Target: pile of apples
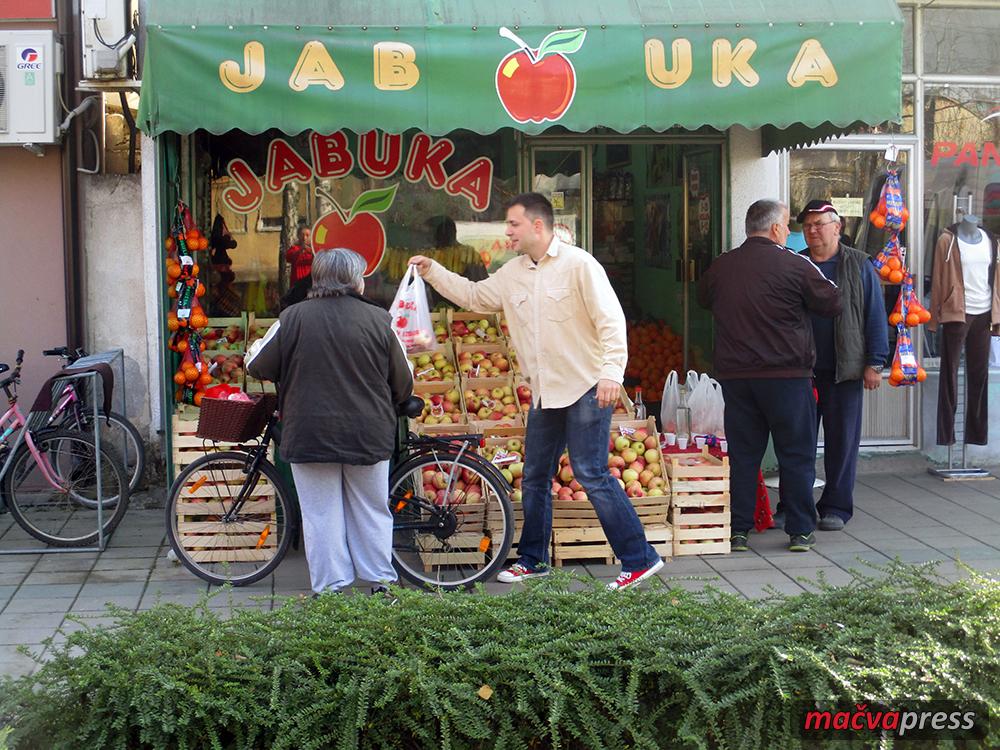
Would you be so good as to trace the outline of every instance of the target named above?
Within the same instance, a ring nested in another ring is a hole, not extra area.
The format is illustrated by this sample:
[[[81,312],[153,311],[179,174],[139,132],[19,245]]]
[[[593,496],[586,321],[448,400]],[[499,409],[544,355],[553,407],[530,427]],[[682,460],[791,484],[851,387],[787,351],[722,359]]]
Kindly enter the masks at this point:
[[[453,321],[451,325],[451,336],[454,341],[469,345],[479,343],[500,343],[500,335],[498,329],[486,318],[478,320],[466,321]]]
[[[426,353],[408,356],[414,367],[414,379],[419,382],[435,382],[454,381],[456,377],[456,367],[447,357],[444,352],[439,350],[432,353]]]
[[[471,418],[486,421],[500,421],[504,419],[509,419],[520,413],[521,409],[514,394],[514,389],[510,386],[498,386],[491,389],[487,388],[468,388],[463,393],[467,412]]]
[[[443,424],[462,424],[462,411],[461,392],[455,388],[439,394],[419,394],[424,402],[424,407],[420,416],[413,419],[414,422],[428,426]]]
[[[521,488],[524,468],[524,450],[523,441],[518,438],[509,438],[503,446],[485,446],[481,451],[484,457],[496,466],[507,481],[514,488],[510,499],[515,502],[523,500]]]
[[[610,436],[608,465],[610,473],[619,483],[630,498],[666,496],[668,487],[660,459],[659,437],[640,427],[629,435],[624,428],[621,433]],[[587,501],[588,497],[582,486],[574,477],[568,454],[564,453],[560,459],[560,468],[552,482],[552,493],[557,500]]]
[[[219,327],[211,328],[202,335],[206,342],[210,342],[210,349],[218,351],[224,351],[229,350],[234,351],[243,349],[243,343],[245,335],[244,329],[238,325],[232,325],[226,328]]]
[[[448,342],[449,338],[448,330],[443,322],[438,322],[434,324],[433,332],[437,341],[439,344]]]
[[[489,377],[501,377],[510,371],[511,363],[506,353],[501,351],[491,352],[468,350],[464,350],[458,354],[458,362],[459,370],[464,376],[476,378]]]
[[[468,469],[462,469],[460,476],[453,484],[449,494],[448,487],[449,473],[429,468],[422,471],[422,488],[424,499],[439,505],[462,503],[482,503],[482,491],[479,475]]]
[[[532,403],[532,392],[530,387],[525,383],[521,383],[516,387],[515,392],[516,396],[522,412],[526,414],[531,409]]]
[[[211,358],[209,367],[209,371],[219,383],[230,383],[237,384],[241,383],[243,376],[244,356],[240,354],[224,355],[226,354],[218,354]]]
[[[249,339],[247,341],[247,347],[256,340],[263,338],[266,334],[270,327],[269,325],[264,325],[262,326],[257,326],[250,333]]]

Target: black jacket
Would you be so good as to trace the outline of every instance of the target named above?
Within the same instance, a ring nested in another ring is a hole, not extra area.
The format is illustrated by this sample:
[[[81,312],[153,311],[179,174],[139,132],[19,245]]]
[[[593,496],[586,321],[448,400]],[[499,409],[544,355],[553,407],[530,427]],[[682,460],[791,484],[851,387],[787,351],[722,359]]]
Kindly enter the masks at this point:
[[[815,346],[809,312],[831,318],[841,312],[840,291],[809,259],[762,237],[751,237],[742,245],[718,257],[698,283],[698,303],[713,312],[715,324],[714,374],[717,379],[751,378],[788,378],[811,377],[815,360]]]
[[[396,407],[412,394],[413,378],[403,349],[390,327],[390,313],[357,294],[305,300],[284,310],[256,355],[247,360],[247,371],[255,377],[279,382],[282,427],[281,458],[291,463],[339,463],[369,466],[392,457],[396,426]]]

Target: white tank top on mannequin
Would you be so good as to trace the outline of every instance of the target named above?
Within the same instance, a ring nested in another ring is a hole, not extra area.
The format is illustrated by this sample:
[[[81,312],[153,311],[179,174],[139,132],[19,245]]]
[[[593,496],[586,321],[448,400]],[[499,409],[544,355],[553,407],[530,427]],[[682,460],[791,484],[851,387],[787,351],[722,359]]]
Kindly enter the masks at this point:
[[[989,283],[990,245],[986,234],[980,230],[980,240],[975,243],[968,243],[958,237],[958,242],[963,272],[963,277],[965,292],[965,312],[969,315],[976,315],[991,311],[992,305],[992,296]]]

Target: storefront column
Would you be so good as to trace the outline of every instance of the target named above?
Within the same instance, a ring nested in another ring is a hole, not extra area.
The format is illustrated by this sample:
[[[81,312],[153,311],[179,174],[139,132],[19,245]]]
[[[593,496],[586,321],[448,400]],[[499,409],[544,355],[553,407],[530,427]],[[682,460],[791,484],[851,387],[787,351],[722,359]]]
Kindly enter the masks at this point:
[[[779,156],[774,153],[761,159],[761,134],[759,130],[749,130],[741,126],[733,126],[729,131],[730,213],[730,247],[739,246],[745,239],[745,216],[750,205],[758,200],[766,198],[780,199],[781,176]]]
[[[162,236],[159,225],[159,145],[157,140],[143,135],[141,144],[142,166],[142,224],[143,288],[145,303],[145,323],[147,338],[145,374],[149,397],[150,419],[149,436],[154,442],[159,442],[158,434],[162,436],[166,428],[165,416],[163,408],[163,317],[161,308],[162,272],[160,245]]]

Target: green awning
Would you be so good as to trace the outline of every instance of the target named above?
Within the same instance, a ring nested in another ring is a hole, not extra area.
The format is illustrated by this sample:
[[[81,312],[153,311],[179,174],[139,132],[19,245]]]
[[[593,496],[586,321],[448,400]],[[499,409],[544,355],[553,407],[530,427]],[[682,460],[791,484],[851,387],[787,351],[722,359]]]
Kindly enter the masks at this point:
[[[900,118],[902,18],[895,0],[843,0],[806,3],[788,0],[607,0],[486,2],[482,0],[448,0],[318,3],[299,0],[271,3],[225,0],[151,0],[148,5],[139,125],[150,135],[204,129],[217,134],[235,129],[255,134],[273,128],[286,133],[417,129],[437,136],[459,128],[486,134],[507,126],[535,135],[556,124],[576,133],[602,126],[620,132],[741,125],[747,127],[846,129],[856,122],[875,124]]]

